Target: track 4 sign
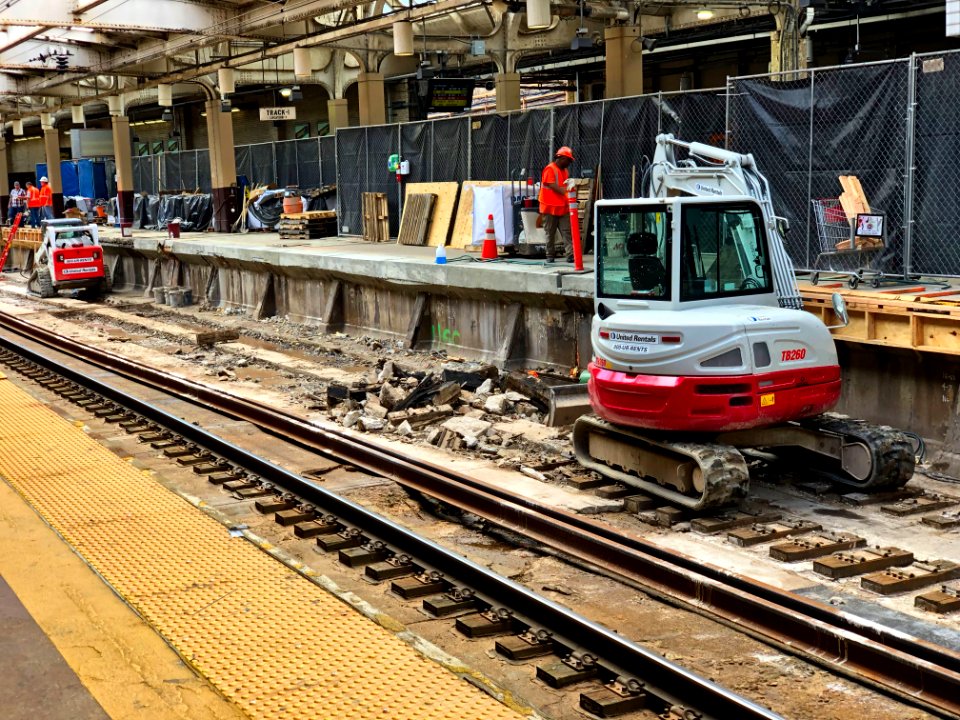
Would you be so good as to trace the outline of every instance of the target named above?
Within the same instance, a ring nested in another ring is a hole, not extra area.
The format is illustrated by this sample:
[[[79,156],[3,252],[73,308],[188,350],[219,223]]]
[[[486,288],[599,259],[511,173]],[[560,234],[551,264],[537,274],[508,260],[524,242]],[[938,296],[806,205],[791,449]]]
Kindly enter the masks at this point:
[[[265,107],[260,109],[260,121],[296,120],[296,107]]]

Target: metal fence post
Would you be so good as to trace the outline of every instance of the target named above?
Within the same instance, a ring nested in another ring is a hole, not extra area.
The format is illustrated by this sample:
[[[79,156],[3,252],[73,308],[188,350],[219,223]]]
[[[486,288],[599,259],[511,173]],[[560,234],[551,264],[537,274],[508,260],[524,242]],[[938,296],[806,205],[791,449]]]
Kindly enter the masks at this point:
[[[808,144],[808,185],[806,209],[807,210],[806,233],[806,257],[805,268],[812,268],[810,251],[811,229],[812,195],[813,169],[814,128],[815,94],[815,70],[809,72],[810,79],[809,135]]]
[[[512,117],[512,113],[507,115],[507,154],[506,152],[507,160],[507,174],[512,178],[511,151],[511,143]]]
[[[663,101],[662,99],[663,95],[662,91],[658,91],[658,99],[657,103],[658,115],[658,122],[657,135],[661,134],[663,131],[662,127],[663,107]]]
[[[904,279],[910,280],[912,267],[912,248],[914,219],[913,212],[915,164],[917,86],[917,58],[916,53],[912,53],[909,58],[908,69],[906,131],[904,194],[904,226],[903,267]]]
[[[597,177],[594,182],[598,187],[599,196],[604,198],[603,189],[603,155],[604,141],[605,119],[605,112],[607,104],[607,100],[601,101],[601,111],[599,141],[598,162]]]
[[[555,157],[555,152],[557,148],[555,134],[556,131],[555,126],[555,116],[556,106],[550,106],[550,113],[549,133],[550,137],[550,158]]]
[[[466,180],[472,180],[472,144],[473,120],[469,119],[467,126],[468,131],[467,136],[467,163]]]
[[[399,217],[402,219],[404,201],[404,195],[403,190],[404,184],[402,180],[397,183],[397,196]],[[398,160],[403,160],[402,133],[402,128],[401,123],[397,123],[396,129],[397,135]]]
[[[724,144],[724,148],[730,150],[730,145],[731,130],[730,125],[730,102],[732,91],[732,86],[731,77],[727,75],[725,98],[725,123]]]

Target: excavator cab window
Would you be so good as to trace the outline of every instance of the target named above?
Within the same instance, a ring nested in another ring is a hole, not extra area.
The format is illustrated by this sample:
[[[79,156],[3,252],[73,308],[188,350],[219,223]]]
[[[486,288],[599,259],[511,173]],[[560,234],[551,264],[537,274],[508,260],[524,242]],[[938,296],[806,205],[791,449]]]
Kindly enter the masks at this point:
[[[681,230],[681,301],[687,301],[772,292],[772,280],[763,221],[761,210],[753,205],[721,204],[692,204],[684,206]]]
[[[605,206],[598,209],[597,236],[597,266],[599,294],[607,298],[669,300],[671,293],[670,270],[671,240],[671,213],[647,208]]]

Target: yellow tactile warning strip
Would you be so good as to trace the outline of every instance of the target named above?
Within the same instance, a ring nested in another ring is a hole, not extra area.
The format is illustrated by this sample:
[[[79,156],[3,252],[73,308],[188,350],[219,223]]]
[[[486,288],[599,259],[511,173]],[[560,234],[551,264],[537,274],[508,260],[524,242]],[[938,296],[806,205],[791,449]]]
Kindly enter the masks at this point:
[[[466,681],[424,657],[394,635],[242,539],[231,537],[226,528],[131,466],[8,381],[0,380],[0,475],[6,478],[64,539],[189,662],[221,692],[254,718],[334,719],[449,720],[515,718],[519,715]]]

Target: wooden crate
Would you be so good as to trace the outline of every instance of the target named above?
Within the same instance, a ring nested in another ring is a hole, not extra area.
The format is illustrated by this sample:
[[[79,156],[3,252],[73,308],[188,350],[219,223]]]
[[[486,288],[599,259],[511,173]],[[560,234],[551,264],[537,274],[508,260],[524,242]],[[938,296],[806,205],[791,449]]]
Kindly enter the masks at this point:
[[[363,238],[371,242],[388,242],[390,238],[387,196],[383,193],[362,193],[363,221]]]

